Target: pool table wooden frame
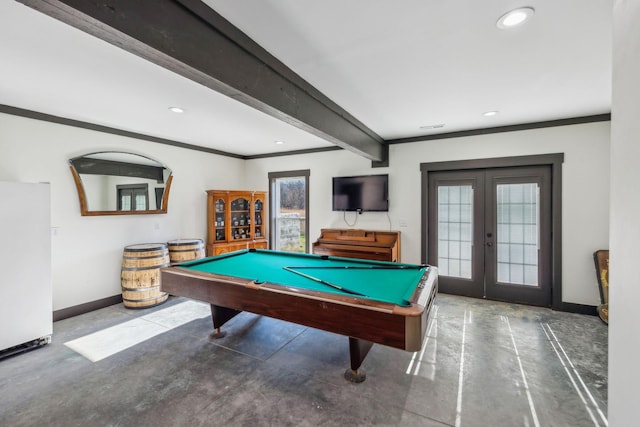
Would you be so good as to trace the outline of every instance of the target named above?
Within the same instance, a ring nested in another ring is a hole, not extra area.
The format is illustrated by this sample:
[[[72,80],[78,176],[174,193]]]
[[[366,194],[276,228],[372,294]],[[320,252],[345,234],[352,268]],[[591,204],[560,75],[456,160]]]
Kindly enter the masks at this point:
[[[220,329],[226,322],[241,312],[245,311],[291,322],[347,336],[349,341],[351,369],[345,372],[345,378],[353,382],[364,382],[365,374],[359,369],[373,342],[408,351],[417,351],[421,349],[438,287],[437,268],[427,267],[416,286],[408,307],[347,295],[321,292],[269,282],[257,283],[253,280],[192,270],[178,266],[161,269],[161,288],[163,292],[207,302],[211,305],[212,320],[215,331],[210,337],[223,336]]]

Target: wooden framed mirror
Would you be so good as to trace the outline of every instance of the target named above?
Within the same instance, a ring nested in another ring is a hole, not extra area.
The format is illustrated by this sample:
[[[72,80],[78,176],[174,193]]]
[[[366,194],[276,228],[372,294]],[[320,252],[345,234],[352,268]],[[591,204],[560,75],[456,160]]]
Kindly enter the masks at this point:
[[[172,173],[170,169],[161,163],[145,156],[129,153],[112,151],[91,153],[70,159],[70,168],[77,188],[82,216],[116,215],[167,214],[169,193],[172,180]]]

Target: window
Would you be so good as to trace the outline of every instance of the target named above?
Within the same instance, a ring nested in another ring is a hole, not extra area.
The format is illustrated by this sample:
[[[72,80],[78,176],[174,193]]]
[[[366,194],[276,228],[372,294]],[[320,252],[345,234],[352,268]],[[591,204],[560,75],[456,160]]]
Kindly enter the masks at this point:
[[[309,200],[308,189],[310,170],[305,170],[269,173],[270,202],[269,207],[270,229],[270,249],[292,252],[308,253],[309,249],[308,234],[309,236],[308,207]]]

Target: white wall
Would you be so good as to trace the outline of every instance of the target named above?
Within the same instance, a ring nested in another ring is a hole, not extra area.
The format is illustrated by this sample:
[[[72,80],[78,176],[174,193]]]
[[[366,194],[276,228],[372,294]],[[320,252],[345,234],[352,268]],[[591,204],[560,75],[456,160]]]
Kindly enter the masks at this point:
[[[120,294],[120,269],[123,247],[129,244],[163,242],[178,238],[206,238],[206,190],[216,188],[229,189],[242,188],[244,161],[140,140],[8,115],[0,113],[0,180],[24,182],[51,182],[51,223],[53,228],[52,247],[53,309],[57,310]],[[172,169],[174,177],[169,198],[168,215],[151,215],[84,217],[80,215],[79,201],[68,163],[70,158],[91,152],[110,150],[126,151],[145,155],[163,163]]]
[[[267,174],[271,172],[302,169],[310,169],[310,241],[316,241],[321,229],[330,227],[351,228],[343,219],[343,213],[331,212],[331,176],[389,173],[390,213],[346,214],[349,225],[357,218],[357,223],[353,228],[401,230],[402,234],[402,261],[413,263],[420,262],[421,246],[421,184],[420,163],[554,153],[564,153],[563,178],[563,301],[597,306],[599,297],[592,254],[596,250],[608,247],[608,223],[609,157],[610,127],[608,122],[595,123],[415,143],[390,146],[390,167],[372,169],[370,161],[345,151],[335,151],[313,154],[260,159],[247,161],[246,184],[248,188],[267,190],[268,185]]]
[[[611,146],[611,204],[610,287],[608,409],[609,427],[638,425],[638,385],[640,381],[640,370],[638,366],[638,350],[640,346],[640,334],[636,328],[640,320],[638,305],[640,301],[640,286],[637,267],[640,254],[640,183],[638,168],[640,156],[640,87],[638,83],[640,72],[640,1],[616,0],[614,5],[612,113]]]
[[[123,247],[130,244],[160,242],[178,238],[206,238],[206,189],[245,189],[268,190],[267,172],[310,169],[310,242],[316,241],[321,228],[332,227],[349,228],[342,213],[331,212],[331,180],[332,176],[386,173],[390,175],[390,213],[345,214],[349,224],[356,220],[355,228],[397,230],[402,231],[402,259],[406,262],[420,262],[420,163],[429,162],[564,152],[563,174],[563,301],[596,306],[599,300],[592,258],[593,250],[608,247],[609,126],[606,122],[397,145],[390,147],[390,167],[372,169],[369,161],[346,150],[245,161],[144,141],[8,115],[0,113],[0,181],[51,182],[52,225],[57,233],[52,239],[53,261],[54,310],[60,309],[120,294],[120,265]],[[68,159],[91,151],[122,150],[148,156],[166,164],[174,173],[167,215],[96,217],[80,217],[78,198],[68,164]]]

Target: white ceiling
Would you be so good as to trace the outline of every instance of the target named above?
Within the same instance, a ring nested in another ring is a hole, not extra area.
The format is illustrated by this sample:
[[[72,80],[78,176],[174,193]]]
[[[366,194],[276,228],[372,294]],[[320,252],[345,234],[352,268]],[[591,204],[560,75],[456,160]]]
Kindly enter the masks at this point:
[[[203,0],[251,38],[385,140],[610,113],[611,100],[611,37],[612,3],[608,0],[509,1],[365,0]],[[333,146],[323,140],[182,77],[14,1],[4,0],[0,2],[0,104],[6,105],[219,150],[240,155],[254,155]],[[520,6],[532,6],[536,12],[530,22],[514,30],[497,30],[495,23],[503,13]],[[169,112],[170,105],[185,108],[183,115]],[[499,110],[495,117],[483,117],[483,111]],[[429,130],[421,127],[442,124],[442,128]]]

